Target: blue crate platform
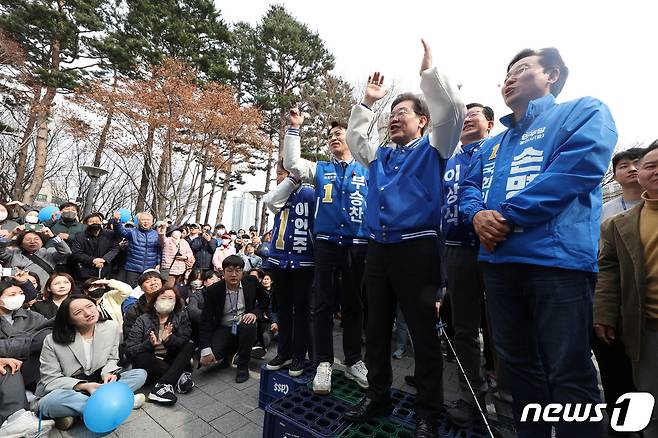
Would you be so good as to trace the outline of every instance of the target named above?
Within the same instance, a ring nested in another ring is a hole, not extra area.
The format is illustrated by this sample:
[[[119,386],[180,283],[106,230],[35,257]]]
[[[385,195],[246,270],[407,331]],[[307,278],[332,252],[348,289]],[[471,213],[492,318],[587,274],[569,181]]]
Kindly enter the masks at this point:
[[[286,437],[313,438],[326,438],[336,436],[344,430],[348,424],[342,417],[348,407],[344,402],[330,397],[316,395],[304,386],[300,386],[291,394],[273,401],[265,409],[265,414],[263,432],[263,438],[282,438]]]
[[[303,375],[296,377],[291,377],[288,373],[288,367],[277,371],[270,371],[265,369],[266,364],[261,365],[259,396],[259,408],[264,409],[268,404],[277,399],[293,393],[298,387],[307,385],[314,377],[316,368],[312,362],[309,361],[305,362]]]

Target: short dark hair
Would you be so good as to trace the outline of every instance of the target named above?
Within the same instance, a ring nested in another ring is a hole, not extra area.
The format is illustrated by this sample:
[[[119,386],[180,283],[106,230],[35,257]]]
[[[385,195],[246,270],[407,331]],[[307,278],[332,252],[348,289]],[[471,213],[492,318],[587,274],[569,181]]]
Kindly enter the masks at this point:
[[[155,303],[158,297],[165,292],[169,290],[173,291],[175,295],[175,306],[173,311],[176,312],[180,311],[182,308],[182,300],[179,294],[174,287],[167,287],[165,286],[155,292],[151,295],[149,300],[147,300],[145,308],[145,312],[150,313],[155,313]]]
[[[630,161],[638,160],[645,149],[636,147],[634,148],[630,148],[626,150],[617,153],[613,156],[612,160],[613,176],[616,172],[616,168],[619,162],[623,160],[632,160]]]
[[[22,246],[24,238],[28,235],[30,234],[34,234],[38,236],[41,240],[44,245],[46,242],[46,240],[43,235],[34,231],[27,231],[27,232],[20,233],[16,239],[16,245],[20,247]]]
[[[334,121],[331,121],[328,128],[327,129],[327,134],[325,135],[329,136],[332,130],[335,128],[339,127],[345,129],[343,130],[347,130],[347,124],[346,122],[333,120]]]
[[[657,149],[658,149],[658,139],[657,139],[647,147],[644,149],[642,151],[639,157],[637,157],[641,160],[649,153]]]
[[[211,269],[208,269],[202,273],[201,278],[204,281],[211,279],[214,275],[215,276],[218,278],[220,278],[220,274],[219,274],[215,271]]]
[[[0,296],[8,288],[16,286],[15,284],[9,281],[2,280],[1,282],[0,280]]]
[[[538,56],[540,65],[546,70],[556,68],[558,69],[560,73],[557,81],[550,86],[550,91],[556,98],[561,91],[567,79],[569,73],[569,69],[565,64],[558,49],[553,47],[548,47],[537,50],[526,48],[517,53],[507,66],[507,73],[515,63],[524,58],[531,56]]]
[[[413,102],[413,109],[416,114],[420,116],[425,116],[428,122],[423,128],[421,133],[424,134],[427,130],[430,124],[430,116],[429,109],[426,102],[418,96],[412,93],[408,92],[399,95],[394,99],[390,107],[391,111],[401,102],[409,100]]]
[[[70,344],[75,341],[76,333],[76,329],[71,322],[70,313],[70,306],[73,301],[79,299],[84,299],[89,301],[96,306],[96,302],[91,298],[85,295],[80,294],[76,294],[68,297],[61,303],[54,319],[52,335],[55,342],[59,344]]]
[[[150,278],[158,277],[161,281],[162,277],[160,273],[155,270],[148,270],[140,275],[137,280],[138,285],[141,287],[142,284]]]
[[[466,109],[468,110],[475,107],[480,108],[482,108],[485,118],[489,121],[493,121],[494,119],[494,113],[493,109],[488,106],[482,105],[484,104],[477,103],[473,102],[475,103],[470,103],[466,105]]]
[[[252,268],[249,272],[250,275],[255,271],[259,280],[262,280],[265,274],[265,273],[262,269],[258,268]]]
[[[222,224],[217,224],[215,227],[215,229],[223,228],[226,229],[226,227]]]
[[[227,257],[223,260],[222,265],[222,269],[224,270],[229,267],[245,268],[244,267],[244,260],[239,256],[234,254]]]
[[[79,207],[76,203],[72,202],[67,202],[63,203],[58,207],[60,211],[68,207],[74,207],[76,210],[76,212],[79,212]]]
[[[53,281],[58,277],[63,277],[67,279],[71,284],[71,289],[68,294],[70,295],[75,293],[75,282],[71,275],[67,273],[61,272],[55,272],[51,274],[46,283],[42,295],[43,299],[46,300],[50,299],[51,294],[49,289]]]
[[[88,220],[94,217],[98,217],[101,222],[104,220],[104,216],[99,212],[94,212],[84,217],[82,222],[85,224],[86,224]]]

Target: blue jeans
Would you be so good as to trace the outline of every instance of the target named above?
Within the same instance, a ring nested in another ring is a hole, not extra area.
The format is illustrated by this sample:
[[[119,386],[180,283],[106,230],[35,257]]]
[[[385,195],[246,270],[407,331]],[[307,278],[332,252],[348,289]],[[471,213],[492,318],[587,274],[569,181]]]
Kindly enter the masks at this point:
[[[51,418],[57,418],[69,416],[75,417],[82,416],[84,410],[89,396],[72,389],[56,389],[42,397],[39,402],[39,408],[44,416]],[[142,369],[131,369],[120,374],[120,381],[128,385],[134,391],[142,387],[146,381],[147,375],[146,371]]]
[[[591,359],[590,340],[593,325],[592,302],[595,273],[523,264],[500,264],[482,263],[484,280],[495,348],[509,373],[511,390],[514,399],[513,408],[519,438],[539,438],[551,436],[551,426],[555,426],[557,438],[597,438],[603,435],[602,422],[559,422],[555,423],[533,422],[520,423],[521,412],[528,403],[539,403],[542,407],[550,403],[601,403],[601,396],[597,386],[596,372]]]

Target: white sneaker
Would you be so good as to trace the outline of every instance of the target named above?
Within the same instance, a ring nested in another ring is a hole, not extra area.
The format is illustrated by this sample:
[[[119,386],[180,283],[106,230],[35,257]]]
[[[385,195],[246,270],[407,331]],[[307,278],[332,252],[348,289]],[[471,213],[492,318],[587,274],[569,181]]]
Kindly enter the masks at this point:
[[[367,375],[368,371],[363,361],[359,361],[351,366],[346,367],[345,373],[345,377],[356,382],[361,388],[368,389],[369,385],[368,384]]]
[[[325,395],[331,393],[331,384],[332,368],[330,362],[322,362],[317,366],[316,374],[313,380],[313,390],[315,394]]]
[[[23,410],[21,414],[16,413],[11,416],[0,426],[0,437],[6,438],[35,437],[39,434],[39,437],[47,437],[50,431],[54,426],[55,422],[52,420],[42,420],[40,435],[39,432],[39,420],[33,412]]]
[[[146,398],[144,394],[140,393],[136,393],[135,395],[134,393],[134,398],[133,409],[138,409],[142,407],[145,403],[146,402]]]

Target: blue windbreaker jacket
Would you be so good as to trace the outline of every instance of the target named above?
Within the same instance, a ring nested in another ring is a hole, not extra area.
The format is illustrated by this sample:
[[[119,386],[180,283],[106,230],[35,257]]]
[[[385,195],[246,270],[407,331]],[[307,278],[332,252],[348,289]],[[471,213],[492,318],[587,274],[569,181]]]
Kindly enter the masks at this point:
[[[518,124],[511,113],[500,120],[509,129],[486,141],[472,160],[470,169],[460,191],[460,210],[470,224],[475,214],[484,209],[500,211],[514,229],[491,253],[481,246],[479,257],[481,261],[493,263],[523,263],[594,272],[598,271],[597,260],[601,203],[601,181],[609,165],[617,140],[616,126],[606,105],[594,98],[585,97],[557,105],[553,96],[549,95],[530,102],[525,116]]]

